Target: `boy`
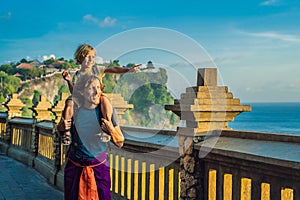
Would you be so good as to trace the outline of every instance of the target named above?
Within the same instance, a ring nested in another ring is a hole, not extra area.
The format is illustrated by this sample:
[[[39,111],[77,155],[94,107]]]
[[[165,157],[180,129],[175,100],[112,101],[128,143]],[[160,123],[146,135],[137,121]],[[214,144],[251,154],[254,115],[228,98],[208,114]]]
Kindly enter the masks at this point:
[[[95,75],[99,77],[102,83],[103,76],[107,73],[114,73],[118,74],[130,72],[137,72],[140,65],[136,65],[134,68],[116,67],[106,68],[103,66],[95,65],[95,61],[96,51],[93,47],[87,44],[83,44],[79,46],[74,54],[74,57],[77,63],[81,65],[81,67],[75,74],[71,82],[71,77],[65,70],[62,74],[64,79],[66,80],[71,94],[73,94],[73,86],[80,77],[81,76],[87,74],[91,74]],[[101,100],[101,107],[102,113],[105,119],[109,121],[112,119],[113,109],[110,103],[108,98],[104,96]],[[62,120],[70,121],[74,113],[73,111],[74,103],[70,96],[66,101],[66,103],[62,115]],[[62,136],[62,143],[65,145],[69,145],[71,142],[71,137],[70,132],[67,128],[66,130],[60,132],[64,134]],[[63,129],[63,126],[58,128]]]

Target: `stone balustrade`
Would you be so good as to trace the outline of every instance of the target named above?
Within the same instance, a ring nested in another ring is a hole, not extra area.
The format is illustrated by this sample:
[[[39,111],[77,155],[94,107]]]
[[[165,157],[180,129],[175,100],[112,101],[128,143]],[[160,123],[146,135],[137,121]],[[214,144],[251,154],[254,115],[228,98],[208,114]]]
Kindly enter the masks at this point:
[[[42,95],[41,94],[40,100],[34,109],[34,110],[36,114],[35,118],[38,120],[51,119],[52,119],[51,112],[50,108],[51,110],[52,105],[48,100],[47,102],[46,96]]]
[[[119,94],[109,93],[105,95],[110,99],[112,105],[116,110],[118,117],[119,123],[120,125],[124,125],[124,120],[122,119],[122,115],[124,115],[125,111],[133,108],[133,104],[128,104],[128,102],[124,100],[124,98]]]
[[[21,112],[21,108],[25,106],[22,102],[18,97],[18,94],[13,94],[10,100],[6,105],[6,106],[8,109],[8,113],[9,117],[21,116],[22,110]]]
[[[201,169],[200,159],[199,159],[194,146],[197,142],[202,141],[214,131],[229,130],[228,123],[229,121],[233,121],[235,116],[236,116],[242,112],[251,111],[251,107],[248,105],[240,105],[240,100],[236,98],[233,98],[233,94],[229,92],[227,86],[217,86],[217,68],[202,68],[198,69],[197,86],[188,88],[186,89],[186,93],[181,94],[181,99],[174,101],[174,105],[166,105],[164,109],[172,111],[180,117],[180,119],[186,121],[186,127],[178,127],[179,145],[179,150],[181,158],[181,166],[180,170],[181,176],[181,198],[186,199],[199,199],[199,194],[203,193],[203,186],[201,182],[197,181],[201,178],[198,170]]]
[[[186,121],[186,126],[173,131],[162,131],[132,127],[121,127],[125,135],[125,146],[121,149],[112,147],[109,153],[112,183],[111,191],[121,199],[187,199],[191,200],[214,199],[269,199],[296,200],[300,198],[300,160],[298,155],[300,148],[300,136],[295,134],[282,134],[239,131],[230,130],[227,123],[233,120],[239,113],[252,110],[249,105],[241,105],[239,99],[233,97],[227,86],[217,86],[217,69],[199,69],[198,74],[197,86],[188,88],[179,100],[175,100],[173,105],[166,105],[166,110],[171,110]],[[66,155],[67,147],[61,145],[60,139],[56,133],[56,120],[15,117],[20,114],[21,107],[15,94],[12,99],[7,105],[13,105],[12,110],[0,114],[0,125],[1,129],[0,142],[0,151],[36,169],[52,183],[63,190],[63,169]],[[117,101],[118,95],[109,96],[114,106],[122,113],[124,108],[117,106],[116,102],[128,109],[132,105],[125,105],[123,100]],[[56,107],[44,109],[53,112],[59,111],[63,106],[63,97]]]
[[[172,111],[181,117],[179,118],[186,121],[186,128],[180,128],[181,133],[190,133],[194,136],[198,136],[207,135],[210,130],[226,130],[231,129],[227,126],[229,121],[233,121],[236,116],[242,112],[251,111],[251,107],[248,105],[240,105],[240,100],[236,98],[233,98],[233,94],[229,92],[227,86],[217,86],[217,68],[207,68],[205,69],[198,69],[198,77],[197,81],[198,85],[194,87],[187,88],[185,93],[181,95],[181,99],[175,100],[174,105],[166,105],[165,108]]]
[[[42,95],[41,94],[40,100],[35,107],[31,108],[34,112],[34,116],[33,117],[37,120],[52,120],[58,123],[62,115],[62,112],[65,104],[65,100],[69,97],[67,93],[62,93],[61,99],[55,104],[57,105],[52,105],[46,98],[46,96]],[[112,106],[116,109],[119,120],[119,122],[121,125],[125,122],[122,118],[122,116],[126,110],[133,108],[133,104],[128,104],[120,94],[112,94],[108,93],[107,96],[110,100],[112,104]],[[19,100],[18,94],[13,94],[11,99],[10,100],[5,106],[8,110],[8,117],[10,118],[18,116],[22,116],[22,111],[21,109],[25,106],[20,99]]]

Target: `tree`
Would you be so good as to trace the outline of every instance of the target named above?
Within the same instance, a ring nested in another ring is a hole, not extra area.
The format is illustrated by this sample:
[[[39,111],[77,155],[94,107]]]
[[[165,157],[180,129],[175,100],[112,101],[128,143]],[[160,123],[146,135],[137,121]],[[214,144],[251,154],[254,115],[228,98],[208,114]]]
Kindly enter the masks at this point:
[[[11,74],[10,74],[13,68],[14,67],[10,64],[2,64],[0,67],[0,71],[6,72],[8,74],[13,75]]]
[[[61,98],[62,94],[62,93],[66,93],[70,94],[69,88],[64,84],[62,85],[61,86],[58,91],[58,95],[55,96],[53,101],[55,105]]]
[[[36,106],[39,102],[41,98],[41,94],[42,95],[39,91],[35,90],[34,89],[34,94],[32,100],[33,105]]]
[[[18,89],[20,85],[21,80],[15,76],[9,75],[6,73],[2,71],[0,71],[0,77],[1,89],[0,93],[3,97],[7,97],[7,96],[12,94],[15,93]]]
[[[28,63],[28,61],[24,58],[20,60],[20,63]]]
[[[68,62],[63,63],[60,67],[62,68],[60,69],[67,69],[71,68],[71,64]]]
[[[0,95],[0,103],[4,103],[6,101],[5,97],[1,94]]]
[[[128,68],[132,68],[136,65],[133,63],[129,63],[124,67]]]
[[[43,61],[43,64],[48,65],[56,61],[55,59],[51,57],[50,59]]]
[[[148,107],[149,107],[154,104],[155,104],[155,99],[154,92],[150,85],[151,84],[145,84],[136,90],[133,94],[129,102],[130,103],[134,104],[134,110],[141,113],[147,114],[148,112]]]
[[[119,61],[120,60],[112,60],[114,61],[110,63],[108,67],[120,66]]]

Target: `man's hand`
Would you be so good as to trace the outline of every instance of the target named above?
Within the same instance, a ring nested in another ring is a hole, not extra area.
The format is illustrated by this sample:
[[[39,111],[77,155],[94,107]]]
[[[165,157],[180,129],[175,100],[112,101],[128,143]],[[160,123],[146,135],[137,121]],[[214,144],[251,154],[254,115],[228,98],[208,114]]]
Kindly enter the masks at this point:
[[[112,122],[107,120],[103,118],[102,117],[101,129],[105,132],[110,134],[111,136],[111,133],[114,129]]]
[[[102,119],[101,127],[103,131],[111,135],[113,141],[115,145],[119,146],[117,147],[122,147],[124,143],[124,137],[120,129],[116,127],[113,126],[112,122],[107,120],[103,118]]]

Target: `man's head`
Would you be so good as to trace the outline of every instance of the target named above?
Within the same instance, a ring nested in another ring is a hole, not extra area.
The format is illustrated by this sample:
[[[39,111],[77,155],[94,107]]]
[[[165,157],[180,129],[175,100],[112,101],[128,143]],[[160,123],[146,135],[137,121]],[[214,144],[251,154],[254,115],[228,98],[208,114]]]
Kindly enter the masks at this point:
[[[103,86],[98,76],[93,75],[89,75],[85,74],[87,75],[82,75],[76,83],[74,87],[73,95],[74,97],[74,101],[80,106],[84,106],[88,108],[96,107],[100,102],[100,97],[103,93],[102,92]]]
[[[78,64],[81,64],[83,68],[88,68],[92,67],[95,63],[96,50],[91,46],[87,44],[83,44],[79,46],[74,54],[74,57]]]

